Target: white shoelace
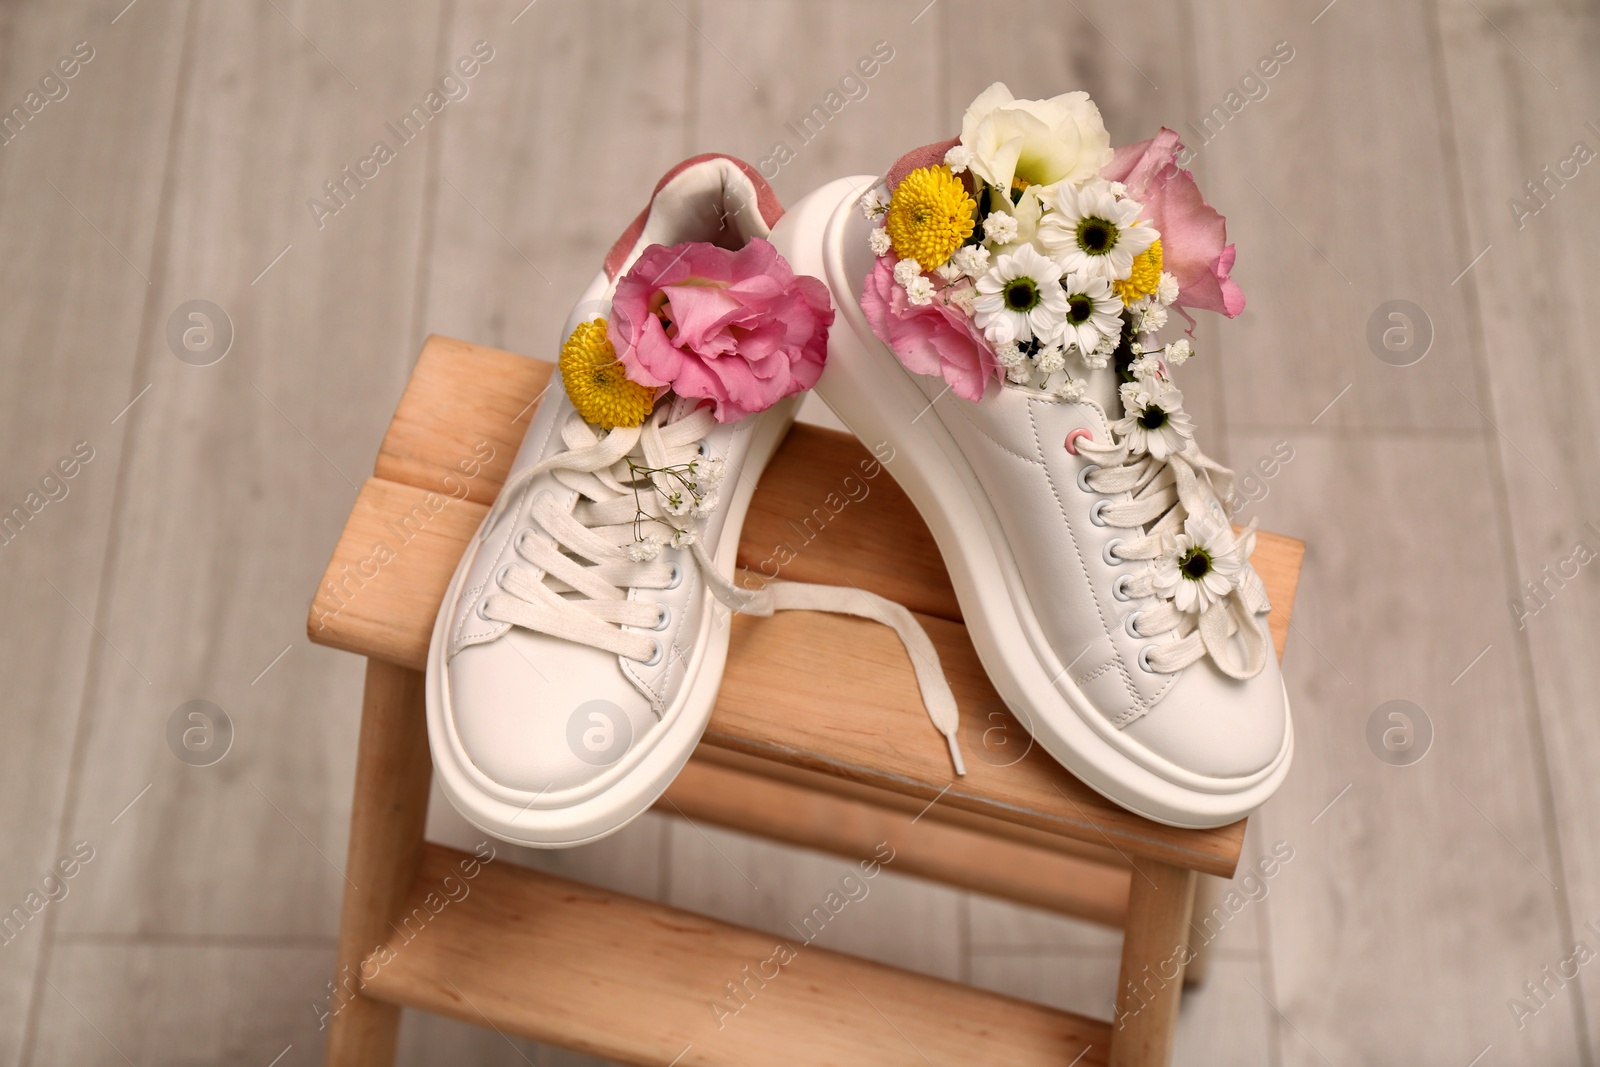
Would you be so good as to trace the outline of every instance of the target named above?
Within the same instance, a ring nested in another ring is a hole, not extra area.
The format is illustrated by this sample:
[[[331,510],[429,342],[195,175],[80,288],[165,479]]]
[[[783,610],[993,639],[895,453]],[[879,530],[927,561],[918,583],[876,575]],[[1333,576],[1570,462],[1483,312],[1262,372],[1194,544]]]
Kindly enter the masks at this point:
[[[630,599],[629,590],[666,590],[683,579],[676,564],[658,559],[639,561],[628,555],[642,524],[654,525],[665,517],[662,498],[646,471],[682,466],[700,457],[700,444],[715,424],[709,409],[701,408],[670,422],[666,404],[639,428],[617,428],[601,434],[574,412],[561,429],[565,449],[515,474],[505,483],[483,527],[484,536],[508,504],[545,471],[578,496],[568,509],[551,494],[539,494],[529,509],[534,524],[517,531],[512,545],[518,559],[497,573],[498,588],[479,608],[485,617],[652,665],[664,654],[661,642],[649,634],[623,629],[661,627],[666,609],[650,600]],[[929,718],[946,739],[957,774],[966,774],[957,740],[958,710],[933,643],[913,615],[903,606],[858,588],[778,581],[754,590],[742,589],[721,575],[702,542],[691,544],[691,556],[712,595],[731,610],[762,617],[783,610],[813,610],[870,618],[893,628],[908,651]],[[658,715],[665,710],[651,697]]]
[[[1182,532],[1185,518],[1209,513],[1201,479],[1209,483],[1218,500],[1224,499],[1233,478],[1231,471],[1203,455],[1191,440],[1185,450],[1160,459],[1143,452],[1132,456],[1127,442],[1102,444],[1081,436],[1074,446],[1097,464],[1083,479],[1094,492],[1108,496],[1131,493],[1131,500],[1098,504],[1100,516],[1108,526],[1143,531],[1140,537],[1109,546],[1109,555],[1125,561],[1152,561],[1164,553],[1168,536]],[[1176,629],[1179,639],[1147,648],[1141,657],[1156,673],[1176,673],[1209,653],[1222,672],[1236,679],[1252,678],[1265,667],[1268,644],[1253,616],[1269,607],[1264,587],[1248,562],[1255,544],[1255,522],[1237,537],[1235,550],[1243,566],[1236,586],[1225,598],[1197,615],[1179,610],[1170,599],[1162,599],[1157,607],[1140,611],[1131,626],[1141,636],[1153,637]],[[1130,600],[1156,596],[1153,567],[1119,580]],[[1231,641],[1237,634],[1243,647],[1243,662],[1239,662]]]

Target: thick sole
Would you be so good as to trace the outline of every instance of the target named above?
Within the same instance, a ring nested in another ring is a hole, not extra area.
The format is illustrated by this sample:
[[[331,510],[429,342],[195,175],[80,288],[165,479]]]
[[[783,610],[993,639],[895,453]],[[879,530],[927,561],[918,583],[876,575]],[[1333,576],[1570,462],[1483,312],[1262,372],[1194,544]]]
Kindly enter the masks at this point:
[[[1288,724],[1282,749],[1269,768],[1241,782],[1202,778],[1173,765],[1170,778],[1149,769],[1160,758],[1133,759],[1103,734],[1112,727],[1077,688],[1050,649],[1034,614],[1004,531],[979,479],[940,419],[924,417],[931,405],[909,372],[873,334],[855,298],[845,254],[844,234],[856,199],[876,178],[843,178],[817,190],[787,212],[781,250],[796,271],[825,279],[834,295],[838,315],[830,335],[830,358],[816,392],[861,441],[890,443],[898,454],[889,471],[913,502],[935,538],[951,578],[974,646],[998,694],[1042,748],[1081,780],[1117,805],[1158,822],[1184,828],[1207,828],[1230,824],[1260,806],[1280,786],[1292,762],[1293,728]]]
[[[466,576],[481,543],[475,534],[453,577],[434,625],[427,666],[427,722],[436,775],[445,795],[465,819],[480,830],[503,840],[535,848],[568,848],[597,841],[620,830],[653,806],[688,761],[709,722],[723,675],[731,629],[728,611],[713,601],[704,613],[679,695],[657,723],[624,758],[624,764],[599,776],[604,787],[583,792],[569,804],[557,797],[529,794],[521,805],[484,788],[488,780],[471,761],[454,729],[444,651],[448,646],[447,632]],[[788,432],[799,397],[786,401],[760,416],[742,469],[745,474],[723,498],[726,515],[715,558],[720,573],[732,579],[742,527],[760,475]]]

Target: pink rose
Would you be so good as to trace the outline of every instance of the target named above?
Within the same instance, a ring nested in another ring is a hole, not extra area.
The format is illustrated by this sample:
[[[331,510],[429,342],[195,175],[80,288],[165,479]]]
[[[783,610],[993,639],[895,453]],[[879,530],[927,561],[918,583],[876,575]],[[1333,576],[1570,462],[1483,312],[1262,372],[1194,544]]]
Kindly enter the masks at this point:
[[[904,288],[895,281],[893,271],[898,258],[891,253],[878,258],[865,283],[860,304],[876,336],[885,343],[908,369],[917,373],[942,376],[956,395],[975,402],[983,397],[988,379],[1000,379],[1002,370],[993,352],[966,312],[947,303],[947,289],[937,290],[931,303],[912,306]]]
[[[827,332],[834,314],[826,286],[816,278],[796,275],[771,243],[757,238],[735,252],[704,242],[649,246],[617,285],[607,331],[630,380],[652,387],[668,387],[679,396],[712,400],[718,422],[732,422],[768,408],[781,399],[812,387],[821,375],[826,355]]]
[[[1113,160],[1101,173],[1104,179],[1124,182],[1131,197],[1144,203],[1142,217],[1152,223],[1161,234],[1163,269],[1174,276],[1179,285],[1178,305],[1223,313],[1231,319],[1244,309],[1245,297],[1229,275],[1235,259],[1235,246],[1226,243],[1225,219],[1203,200],[1191,172],[1178,167],[1174,159],[1183,146],[1177,133],[1164,127],[1154,139],[1116,149]]]

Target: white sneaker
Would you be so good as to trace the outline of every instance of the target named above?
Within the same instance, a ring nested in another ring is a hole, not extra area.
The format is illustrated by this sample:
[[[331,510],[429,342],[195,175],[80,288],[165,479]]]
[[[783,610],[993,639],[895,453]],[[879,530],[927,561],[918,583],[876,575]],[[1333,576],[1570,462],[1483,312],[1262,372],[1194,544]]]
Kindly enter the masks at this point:
[[[1179,827],[1217,827],[1247,814],[1273,794],[1288,772],[1293,743],[1287,700],[1268,630],[1266,591],[1248,562],[1254,530],[1234,536],[1225,507],[1232,475],[1200,453],[1165,364],[1188,358],[1187,342],[1164,348],[1154,337],[1179,286],[1158,265],[1125,313],[1148,329],[1123,333],[1124,302],[1064,250],[1079,220],[1119,222],[1126,244],[1150,247],[1133,195],[1163,177],[1172,270],[1182,269],[1196,288],[1187,305],[1237,312],[1243,300],[1227,277],[1233,247],[1211,259],[1206,277],[1193,279],[1194,234],[1179,213],[1211,212],[1166,163],[1178,147],[1175,133],[1113,153],[1086,95],[1014,103],[999,85],[974,102],[962,139],[912,152],[883,178],[842,178],[814,192],[790,212],[778,246],[796,270],[824,278],[840,311],[818,393],[857,436],[895,448],[891,472],[930,526],[952,578],[970,635],[997,691],[1042,747],[1092,788],[1138,814]],[[1061,151],[995,151],[1007,136],[1041,137],[1076,119],[1080,127]],[[1004,318],[1016,279],[1040,275],[1027,330]],[[932,259],[961,252],[940,271],[905,265],[892,245],[897,225],[906,251],[920,240]],[[896,214],[887,194],[921,167],[915,202]],[[958,203],[962,185],[999,220],[984,227]],[[1008,111],[1032,110],[1042,121],[992,135]],[[1129,266],[1089,262],[1107,283],[1128,276]],[[1130,339],[1152,354],[1127,375]],[[1077,178],[1062,176],[1075,151],[1090,158]],[[993,179],[1014,184],[1007,203],[991,192]],[[1099,180],[1102,167],[1128,177],[1126,187]],[[934,230],[925,240],[913,231],[931,217]],[[1023,178],[1026,165],[1058,170]]]
[[[895,626],[920,659],[938,657],[907,611],[861,592],[778,582],[756,593],[731,584],[739,533],[759,475],[787,432],[800,396],[821,371],[832,312],[820,281],[794,275],[766,240],[783,211],[753,168],[725,156],[686,160],[661,180],[650,205],[618,242],[565,325],[561,368],[534,416],[500,495],[457,568],[434,627],[427,672],[427,718],[434,763],[444,793],[469,821],[494,836],[539,848],[578,845],[612,833],[652,806],[689,757],[710,719],[728,648],[728,607],[759,614],[792,607],[865,614]],[[924,677],[931,715],[953,739],[956,707],[941,679]]]

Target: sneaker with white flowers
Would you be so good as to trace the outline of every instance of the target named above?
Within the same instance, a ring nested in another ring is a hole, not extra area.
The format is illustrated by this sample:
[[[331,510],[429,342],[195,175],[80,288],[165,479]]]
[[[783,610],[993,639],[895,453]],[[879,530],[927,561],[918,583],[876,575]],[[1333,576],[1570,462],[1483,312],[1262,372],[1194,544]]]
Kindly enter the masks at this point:
[[[954,748],[956,705],[937,668],[937,654],[909,611],[859,590],[781,582],[749,590],[732,584],[739,533],[759,475],[787,432],[800,396],[822,372],[833,311],[821,281],[794,273],[768,239],[783,212],[768,186],[747,163],[704,155],[679,165],[662,178],[649,205],[612,249],[565,325],[558,372],[534,417],[499,496],[463,556],[437,616],[427,668],[427,721],[436,771],[445,795],[470,822],[496,837],[541,848],[580,845],[616,831],[653,805],[686,761],[708,723],[729,646],[728,609],[760,614],[791,608],[858,614],[892,625],[910,647],[929,713]]]
[[[1182,146],[1173,132],[1113,151],[1096,107],[1083,92],[1024,102],[996,83],[968,108],[960,138],[908,153],[882,178],[847,178],[826,185],[792,209],[779,248],[796,269],[825,279],[841,312],[817,392],[860,439],[890,442],[898,457],[890,472],[913,500],[941,548],[975,646],[998,693],[1043,748],[1095,790],[1136,813],[1179,827],[1223,826],[1261,805],[1285,779],[1294,747],[1287,699],[1271,644],[1265,588],[1249,563],[1255,530],[1236,531],[1229,520],[1231,473],[1201,453],[1171,370],[1193,354],[1189,339],[1158,340],[1171,310],[1189,319],[1190,308],[1236,315],[1243,307],[1222,222],[1175,160]]]

